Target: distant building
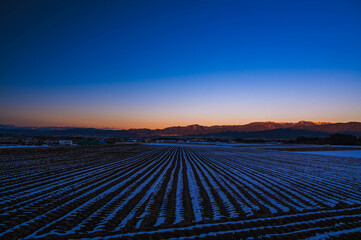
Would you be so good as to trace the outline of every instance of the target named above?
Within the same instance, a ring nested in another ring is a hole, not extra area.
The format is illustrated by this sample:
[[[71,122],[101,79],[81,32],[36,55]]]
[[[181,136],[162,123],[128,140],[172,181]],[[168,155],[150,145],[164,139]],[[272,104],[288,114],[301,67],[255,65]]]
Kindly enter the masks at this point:
[[[59,145],[72,145],[73,144],[72,140],[59,140]]]

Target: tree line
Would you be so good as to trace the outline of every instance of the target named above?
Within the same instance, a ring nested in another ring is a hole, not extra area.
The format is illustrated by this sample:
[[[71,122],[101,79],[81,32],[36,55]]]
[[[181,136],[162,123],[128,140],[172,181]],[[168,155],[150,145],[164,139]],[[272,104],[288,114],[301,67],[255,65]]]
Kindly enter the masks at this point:
[[[324,144],[333,145],[361,145],[361,137],[357,137],[353,135],[336,133],[336,134],[329,135],[328,137],[299,137],[294,141],[295,143],[304,144],[311,144],[326,145]]]

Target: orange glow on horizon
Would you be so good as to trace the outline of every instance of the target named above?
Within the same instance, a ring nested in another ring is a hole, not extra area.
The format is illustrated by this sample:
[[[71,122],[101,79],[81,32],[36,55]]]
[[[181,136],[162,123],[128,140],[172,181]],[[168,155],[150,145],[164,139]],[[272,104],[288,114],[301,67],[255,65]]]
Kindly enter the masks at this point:
[[[102,116],[87,114],[89,115],[63,114],[47,114],[47,117],[41,117],[41,115],[24,115],[22,119],[13,119],[13,121],[5,122],[1,122],[1,124],[8,124],[27,127],[80,127],[119,130],[135,128],[162,129],[162,128],[178,126],[186,126],[196,124],[204,126],[227,125],[241,125],[253,122],[265,122],[269,121],[276,122],[298,122],[302,120],[317,122],[347,122],[355,120],[353,119],[326,119],[318,118],[320,119],[308,118],[285,118],[277,117],[279,118],[251,119],[238,119],[234,118],[230,119],[214,118],[199,118],[199,120],[187,119],[180,120],[168,118],[169,119],[155,118],[146,118],[132,117],[116,118],[108,116]]]
[[[143,84],[142,88],[132,87],[125,88],[122,84],[64,88],[58,88],[52,92],[41,93],[41,89],[22,96],[24,100],[20,101],[10,92],[5,92],[1,97],[7,101],[0,101],[0,124],[42,127],[50,126],[59,127],[85,127],[117,129],[144,128],[157,129],[175,126],[185,126],[195,124],[206,126],[223,125],[240,125],[260,121],[289,122],[297,122],[301,120],[320,122],[338,122],[361,121],[360,96],[358,87],[351,84],[359,79],[359,75],[303,74],[295,73],[274,73],[256,75],[240,74],[217,76],[203,76],[197,83],[193,78],[162,81],[155,84]],[[188,84],[183,84],[175,88],[171,84],[188,80]],[[342,99],[336,98],[341,90],[345,94]],[[344,82],[343,86],[337,85],[341,78]],[[245,83],[238,81],[238,79],[247,79]],[[308,83],[313,80],[312,89]]]

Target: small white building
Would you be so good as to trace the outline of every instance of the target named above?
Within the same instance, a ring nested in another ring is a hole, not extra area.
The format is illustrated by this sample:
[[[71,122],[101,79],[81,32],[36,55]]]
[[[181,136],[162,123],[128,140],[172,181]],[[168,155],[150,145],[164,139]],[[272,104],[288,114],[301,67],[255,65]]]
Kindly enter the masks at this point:
[[[72,145],[72,143],[73,145],[72,140],[59,140],[59,145]]]

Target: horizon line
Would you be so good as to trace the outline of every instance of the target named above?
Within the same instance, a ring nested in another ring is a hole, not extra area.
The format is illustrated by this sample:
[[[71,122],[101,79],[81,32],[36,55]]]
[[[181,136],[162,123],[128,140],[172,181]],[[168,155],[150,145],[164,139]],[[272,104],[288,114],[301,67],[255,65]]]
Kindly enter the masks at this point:
[[[209,127],[230,126],[241,126],[250,124],[255,123],[270,123],[287,124],[294,123],[292,124],[303,122],[310,122],[315,123],[319,125],[333,124],[342,123],[349,123],[356,122],[360,123],[361,121],[357,121],[337,122],[313,121],[303,120],[302,120],[298,120],[300,121],[291,122],[287,122],[267,121],[255,121],[242,124],[226,124],[206,125],[202,125],[197,123],[186,125],[174,125],[162,128],[149,128],[145,127],[135,128],[114,128],[106,127],[102,128],[83,126],[30,126],[19,125],[7,124],[0,124],[0,126],[8,126],[20,128],[62,128],[66,129],[77,128],[89,128],[103,130],[116,130],[120,131],[122,130],[143,129],[156,130],[169,128],[176,127],[200,126],[205,127]]]

